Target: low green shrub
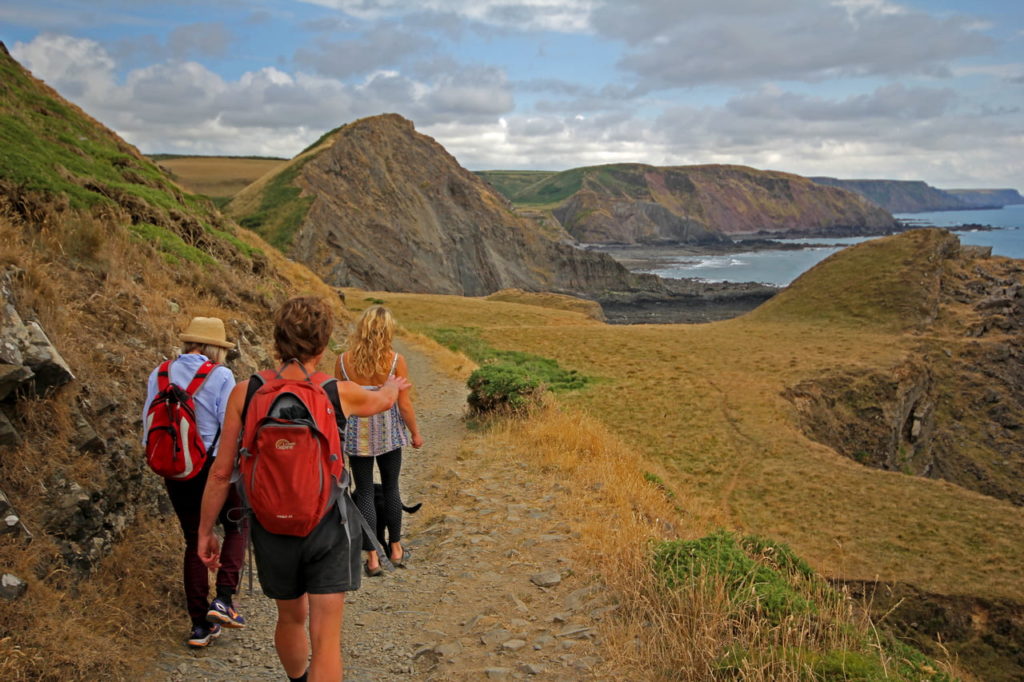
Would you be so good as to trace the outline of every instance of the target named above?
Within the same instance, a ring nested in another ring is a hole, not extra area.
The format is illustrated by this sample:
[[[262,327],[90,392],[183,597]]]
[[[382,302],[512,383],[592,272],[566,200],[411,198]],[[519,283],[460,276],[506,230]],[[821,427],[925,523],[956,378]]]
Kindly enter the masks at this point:
[[[521,368],[506,364],[490,364],[475,370],[466,382],[470,390],[467,400],[472,411],[477,414],[505,411],[518,412],[538,403],[544,389],[538,381]]]
[[[724,530],[696,540],[663,542],[656,547],[654,555],[655,571],[669,589],[677,589],[706,577],[722,580],[726,586],[729,601],[737,611],[759,613],[776,625],[789,615],[801,615],[816,611],[817,607],[805,594],[804,588],[813,576],[811,569],[785,546],[752,536],[738,537]]]

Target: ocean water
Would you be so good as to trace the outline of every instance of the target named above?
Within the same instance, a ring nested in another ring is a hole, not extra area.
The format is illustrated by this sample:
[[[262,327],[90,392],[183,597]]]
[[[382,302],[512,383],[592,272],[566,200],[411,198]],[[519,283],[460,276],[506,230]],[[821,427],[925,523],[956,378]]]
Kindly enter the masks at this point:
[[[733,281],[738,282],[753,281],[785,287],[804,272],[830,255],[849,245],[865,241],[873,237],[852,237],[848,238],[805,238],[778,240],[792,243],[807,244],[806,248],[798,250],[768,250],[699,256],[681,256],[658,268],[637,270],[673,278],[696,278],[711,282]],[[1024,205],[1015,205],[992,210],[949,211],[928,213],[896,214],[897,218],[915,223],[946,227],[968,224],[977,224],[999,228],[989,231],[965,231],[956,233],[962,243],[993,247],[993,254],[1016,258],[1024,258]]]

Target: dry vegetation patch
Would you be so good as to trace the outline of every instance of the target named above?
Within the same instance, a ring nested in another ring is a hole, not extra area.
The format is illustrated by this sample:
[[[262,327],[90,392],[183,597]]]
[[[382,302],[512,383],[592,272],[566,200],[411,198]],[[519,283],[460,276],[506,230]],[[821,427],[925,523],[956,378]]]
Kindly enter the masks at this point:
[[[263,176],[274,171],[288,161],[281,159],[226,157],[184,157],[156,158],[158,164],[170,172],[176,181],[191,192],[217,198],[229,198]]]

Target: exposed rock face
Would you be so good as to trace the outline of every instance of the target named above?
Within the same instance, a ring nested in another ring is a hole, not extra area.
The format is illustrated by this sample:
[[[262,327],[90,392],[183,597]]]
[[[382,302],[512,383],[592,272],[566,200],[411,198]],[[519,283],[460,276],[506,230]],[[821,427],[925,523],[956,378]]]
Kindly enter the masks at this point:
[[[928,316],[930,329],[961,335],[921,341],[917,355],[890,369],[840,371],[802,382],[784,394],[796,405],[804,428],[810,437],[867,466],[945,480],[1016,505],[1024,505],[1021,483],[1024,478],[1024,299],[1024,265],[1015,260],[976,258],[970,249],[958,254],[935,253],[939,267],[935,314]]]
[[[19,388],[23,388],[37,394],[43,394],[70,381],[74,378],[69,367],[36,321],[23,321],[11,301],[10,278],[20,276],[17,268],[9,268],[0,274],[0,401]]]
[[[463,168],[436,141],[415,131],[411,122],[394,114],[359,120],[337,130],[332,145],[303,160],[293,182],[312,203],[295,234],[290,255],[310,266],[330,284],[375,289],[470,295],[482,295],[513,286],[530,291],[581,292],[598,295],[606,291],[636,290],[661,291],[662,286],[656,277],[633,275],[606,255],[582,251],[545,235],[535,224],[514,214],[506,201],[479,178]]]
[[[819,184],[846,189],[861,195],[890,212],[896,213],[905,212],[917,212],[965,209],[974,207],[953,194],[933,187],[922,181],[873,180],[849,180],[826,177],[814,177],[810,179]]]
[[[624,164],[571,170],[557,174],[530,188],[516,200],[540,201],[549,196],[560,203],[551,210],[567,232],[581,242],[636,244],[678,243],[709,244],[727,241],[729,235],[763,233],[884,233],[898,227],[892,216],[857,195],[832,188],[825,188],[797,175],[736,166],[714,165],[675,167],[656,167],[637,164]]]

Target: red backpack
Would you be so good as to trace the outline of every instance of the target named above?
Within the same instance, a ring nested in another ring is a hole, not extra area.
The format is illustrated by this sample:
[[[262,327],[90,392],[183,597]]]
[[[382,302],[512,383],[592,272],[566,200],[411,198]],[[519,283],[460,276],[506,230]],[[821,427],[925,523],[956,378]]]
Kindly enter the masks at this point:
[[[145,450],[147,462],[152,470],[164,477],[179,481],[191,479],[202,471],[207,458],[207,449],[202,440],[197,424],[193,397],[218,364],[211,361],[204,362],[187,387],[183,389],[169,380],[169,370],[172,360],[167,360],[160,365],[157,375],[157,392],[148,409],[145,422],[146,433]],[[216,436],[209,450],[216,445]]]
[[[272,533],[303,537],[309,534],[326,514],[333,500],[332,492],[342,481],[344,465],[339,427],[345,425],[337,390],[337,379],[322,373],[306,374],[306,379],[288,379],[281,376],[282,369],[277,371],[265,370],[251,377],[242,416],[242,432],[238,467],[243,498],[263,528]]]

